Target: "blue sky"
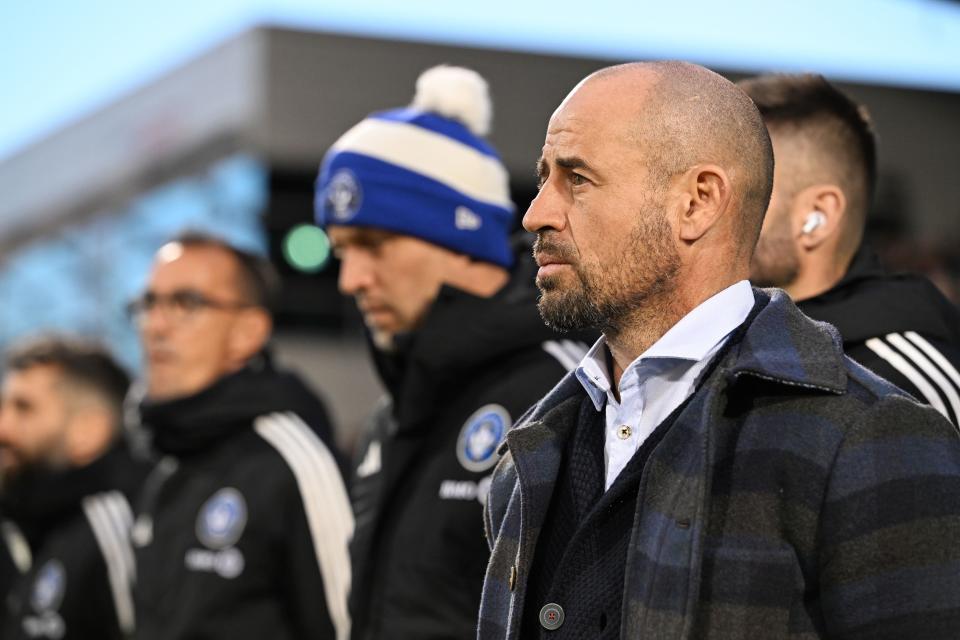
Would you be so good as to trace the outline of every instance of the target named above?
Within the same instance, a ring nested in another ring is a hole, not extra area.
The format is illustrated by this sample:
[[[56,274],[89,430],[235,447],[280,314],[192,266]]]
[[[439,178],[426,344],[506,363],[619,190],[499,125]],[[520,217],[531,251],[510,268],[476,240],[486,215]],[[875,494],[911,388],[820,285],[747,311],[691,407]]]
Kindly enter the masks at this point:
[[[171,0],[157,1],[77,0],[0,1],[0,159],[140,85],[245,28],[264,23],[383,36],[613,58],[671,57],[688,59],[718,67],[740,71],[813,70],[835,79],[942,89],[960,92],[960,3],[943,0],[687,0],[679,4],[647,0],[596,0],[592,2],[491,0],[469,3],[442,0],[311,0]]]

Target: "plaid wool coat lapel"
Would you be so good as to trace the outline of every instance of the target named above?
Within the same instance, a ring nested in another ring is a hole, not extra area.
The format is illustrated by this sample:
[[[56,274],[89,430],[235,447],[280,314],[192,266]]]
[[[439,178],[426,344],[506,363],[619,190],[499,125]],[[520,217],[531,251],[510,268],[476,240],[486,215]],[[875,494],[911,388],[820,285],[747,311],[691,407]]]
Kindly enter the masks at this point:
[[[704,381],[652,454],[643,472],[628,549],[621,626],[621,638],[687,638],[846,637],[845,632],[871,622],[869,614],[849,614],[870,603],[857,591],[819,564],[824,556],[844,547],[819,548],[823,527],[835,526],[838,539],[850,533],[831,507],[838,481],[872,486],[855,467],[856,452],[844,453],[845,438],[874,403],[891,405],[879,414],[896,416],[896,424],[869,423],[886,434],[901,428],[909,438],[919,432],[931,437],[929,461],[920,456],[912,473],[920,477],[928,467],[960,487],[960,447],[948,423],[843,356],[841,339],[832,326],[808,320],[779,290],[754,290],[757,304],[744,332]],[[492,482],[484,520],[492,550],[482,597],[478,634],[481,640],[518,637],[524,605],[524,594],[537,540],[560,468],[565,440],[579,418],[585,391],[571,372],[509,432]],[[943,508],[951,518],[946,535],[960,536],[960,499]],[[849,457],[853,471],[835,471],[834,466]],[[869,566],[861,569],[868,585],[874,577]],[[864,535],[879,524],[863,519]],[[805,602],[805,592],[819,592],[814,602]],[[820,507],[823,513],[808,514],[808,503]],[[913,525],[921,533],[927,525],[919,518]],[[837,564],[846,572],[845,559],[837,555]],[[911,592],[905,599],[924,599]],[[921,579],[920,590],[932,586]],[[790,474],[799,464],[803,473]]]

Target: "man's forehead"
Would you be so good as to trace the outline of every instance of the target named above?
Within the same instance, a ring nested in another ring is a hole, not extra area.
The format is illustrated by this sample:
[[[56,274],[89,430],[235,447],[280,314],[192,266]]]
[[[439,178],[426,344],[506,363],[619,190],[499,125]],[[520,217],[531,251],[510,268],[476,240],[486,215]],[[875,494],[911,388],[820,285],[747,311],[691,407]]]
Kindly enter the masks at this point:
[[[181,288],[189,288],[203,290],[222,287],[235,281],[237,266],[234,259],[227,251],[215,246],[185,246],[173,244],[164,246],[157,254],[150,280],[150,288],[176,289]]]
[[[614,145],[627,142],[631,132],[643,116],[643,99],[632,99],[617,90],[615,84],[609,81],[597,81],[585,85],[570,95],[553,114],[549,122],[543,151],[545,155],[549,147],[556,153],[556,148],[568,145],[584,146],[597,144]]]
[[[555,163],[572,168],[585,165],[589,167],[598,168],[607,163],[605,159],[613,161],[624,153],[631,140],[626,121],[615,121],[600,114],[592,115],[588,113],[577,112],[551,120],[541,152],[540,162]]]
[[[13,394],[20,395],[32,391],[49,390],[61,379],[61,371],[58,365],[51,364],[35,364],[22,369],[18,369],[8,372],[2,383],[2,393],[5,398]]]
[[[345,225],[331,225],[327,227],[327,234],[333,242],[340,245],[382,239],[399,235],[394,232],[380,228],[372,227]]]

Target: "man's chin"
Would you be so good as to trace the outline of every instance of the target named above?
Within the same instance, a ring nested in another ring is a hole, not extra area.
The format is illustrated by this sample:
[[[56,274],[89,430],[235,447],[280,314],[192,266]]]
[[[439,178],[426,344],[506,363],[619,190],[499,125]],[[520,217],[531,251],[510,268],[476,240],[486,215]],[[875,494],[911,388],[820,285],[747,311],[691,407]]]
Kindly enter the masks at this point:
[[[370,327],[371,339],[375,347],[379,350],[385,352],[393,352],[396,348],[395,333]]]
[[[168,380],[164,379],[162,380],[155,380],[148,383],[145,399],[155,403],[159,403],[168,402],[192,395],[199,390],[191,385],[185,385],[181,379]]]
[[[778,277],[765,269],[753,268],[748,279],[752,286],[762,288],[779,287],[783,287],[786,283],[782,277]]]
[[[594,328],[598,325],[592,316],[579,301],[569,294],[563,295],[556,291],[554,292],[543,292],[537,306],[542,319],[549,328],[559,332],[565,332],[576,331]]]
[[[23,467],[23,464],[19,457],[10,452],[0,453],[0,486],[7,485],[15,479]]]

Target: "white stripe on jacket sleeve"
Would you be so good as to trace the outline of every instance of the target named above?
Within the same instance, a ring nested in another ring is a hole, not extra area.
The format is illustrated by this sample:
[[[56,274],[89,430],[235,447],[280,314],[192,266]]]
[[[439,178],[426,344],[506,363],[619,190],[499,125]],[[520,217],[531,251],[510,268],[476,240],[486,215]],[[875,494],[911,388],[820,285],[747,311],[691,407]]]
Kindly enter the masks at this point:
[[[288,464],[297,482],[324,586],[327,608],[336,631],[337,640],[347,640],[350,633],[350,620],[347,604],[351,578],[349,555],[349,543],[353,533],[353,517],[346,491],[339,469],[333,456],[312,429],[294,413],[276,413],[256,418],[254,423],[256,432],[276,449]]]
[[[887,340],[903,354],[914,362],[927,376],[933,383],[940,387],[943,395],[947,398],[956,420],[960,420],[960,397],[955,389],[933,362],[928,359],[925,355],[903,336],[899,334],[892,333],[887,335]],[[932,350],[934,348],[927,343]]]
[[[949,419],[948,412],[945,405],[936,391],[920,372],[915,369],[906,359],[890,347],[879,338],[873,338],[866,341],[866,346],[892,366],[909,380],[925,398],[928,403]]]
[[[130,523],[118,515],[123,511],[120,501],[126,504],[126,499],[118,491],[86,497],[83,501],[83,508],[105,562],[108,578],[120,628],[126,634],[133,633],[135,626],[134,608],[131,588],[134,577],[133,552],[130,545],[129,532]]]

